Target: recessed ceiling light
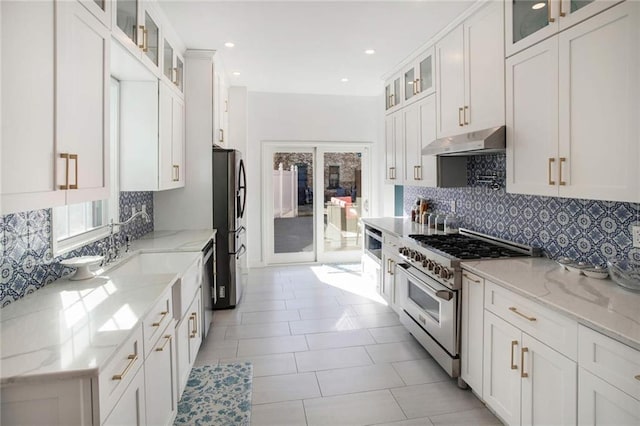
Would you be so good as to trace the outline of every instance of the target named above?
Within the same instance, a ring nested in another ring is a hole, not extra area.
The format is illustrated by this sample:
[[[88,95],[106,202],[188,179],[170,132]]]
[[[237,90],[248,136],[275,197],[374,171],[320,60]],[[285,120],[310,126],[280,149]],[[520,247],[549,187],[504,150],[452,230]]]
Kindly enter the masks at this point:
[[[535,4],[532,6],[532,9],[536,10],[544,8],[546,5],[546,3],[544,2],[540,2]]]
[[[375,50],[373,49],[368,49],[363,52],[368,55],[372,55],[375,54]]]
[[[343,78],[342,77],[341,82],[347,82],[350,80],[347,78]]]
[[[240,76],[242,74],[238,71],[234,71],[233,73],[232,71],[232,75],[236,76]]]
[[[227,42],[223,45],[225,45],[225,47],[232,48],[236,45],[232,42]]]

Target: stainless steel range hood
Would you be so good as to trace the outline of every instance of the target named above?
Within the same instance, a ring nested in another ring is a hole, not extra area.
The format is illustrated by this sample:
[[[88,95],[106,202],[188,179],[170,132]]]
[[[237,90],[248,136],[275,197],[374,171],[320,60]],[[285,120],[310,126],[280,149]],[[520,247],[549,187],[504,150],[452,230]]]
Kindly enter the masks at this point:
[[[422,155],[455,156],[481,155],[504,151],[506,146],[506,130],[505,126],[497,127],[436,140],[422,149]]]

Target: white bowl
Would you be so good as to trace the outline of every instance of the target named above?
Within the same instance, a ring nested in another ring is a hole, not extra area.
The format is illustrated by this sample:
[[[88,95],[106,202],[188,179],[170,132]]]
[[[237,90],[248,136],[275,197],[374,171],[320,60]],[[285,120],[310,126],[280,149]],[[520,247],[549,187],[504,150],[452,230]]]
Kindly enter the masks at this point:
[[[594,267],[591,265],[586,264],[583,262],[580,262],[576,263],[566,264],[565,267],[571,272],[579,274],[583,272],[586,269],[590,269]]]
[[[596,267],[592,268],[586,268],[582,270],[582,273],[588,277],[599,279],[603,279],[607,278],[609,274],[607,270],[603,268],[599,267]]]
[[[79,257],[71,258],[60,261],[62,265],[76,268],[75,273],[68,278],[71,280],[84,280],[92,278],[96,275],[90,270],[90,267],[100,262],[103,258],[103,256],[83,256]]]

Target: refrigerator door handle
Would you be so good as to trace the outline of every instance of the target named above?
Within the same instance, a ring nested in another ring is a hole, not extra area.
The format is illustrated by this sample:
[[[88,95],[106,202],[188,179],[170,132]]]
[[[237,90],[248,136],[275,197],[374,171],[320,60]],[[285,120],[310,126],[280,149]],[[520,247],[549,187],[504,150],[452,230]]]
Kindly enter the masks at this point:
[[[230,252],[229,255],[235,255],[237,259],[243,255],[246,251],[246,246],[243,244],[242,244],[239,249],[233,252]]]
[[[240,227],[234,230],[230,230],[229,233],[230,234],[235,234],[236,238],[244,232],[246,232],[246,228],[244,226],[240,226]]]
[[[246,174],[243,160],[240,158],[239,167],[238,185],[237,202],[237,214],[239,218],[243,218],[246,205]]]

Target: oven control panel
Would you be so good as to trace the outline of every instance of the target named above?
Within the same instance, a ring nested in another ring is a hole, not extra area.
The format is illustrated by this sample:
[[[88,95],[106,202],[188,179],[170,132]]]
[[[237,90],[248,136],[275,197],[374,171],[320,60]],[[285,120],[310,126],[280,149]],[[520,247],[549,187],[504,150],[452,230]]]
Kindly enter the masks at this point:
[[[415,267],[440,282],[454,289],[458,287],[460,283],[456,283],[456,278],[455,269],[445,265],[438,259],[413,248],[403,246],[398,248],[398,252],[402,258],[408,261],[411,266]]]

